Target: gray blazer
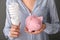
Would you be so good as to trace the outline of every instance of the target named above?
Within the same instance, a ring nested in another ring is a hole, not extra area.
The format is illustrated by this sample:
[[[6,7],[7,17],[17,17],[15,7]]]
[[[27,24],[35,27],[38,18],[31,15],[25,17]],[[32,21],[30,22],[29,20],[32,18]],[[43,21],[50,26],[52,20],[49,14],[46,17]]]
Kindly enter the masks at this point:
[[[59,19],[57,13],[56,7],[54,1],[55,0],[36,0],[34,7],[32,12],[29,11],[27,7],[26,7],[22,1],[23,0],[6,0],[6,19],[5,26],[3,30],[4,35],[10,39],[11,40],[48,40],[48,35],[46,34],[54,34],[58,32],[59,30],[60,24],[59,23]],[[20,36],[16,38],[12,38],[8,36],[10,35],[8,35],[10,31],[11,25],[11,23],[8,7],[9,9],[8,4],[9,6],[12,2],[13,4],[13,2],[18,3],[20,10],[19,8],[20,13],[19,11],[20,17],[21,26],[20,24],[21,28],[20,27],[21,36]],[[46,29],[41,33],[36,35],[25,33],[24,29],[25,25],[25,21],[26,17],[30,16],[28,15],[33,15],[42,16],[44,17],[43,23],[47,24],[46,25]],[[33,14],[31,14],[31,13],[32,13]],[[49,20],[50,20],[50,21],[49,22]]]

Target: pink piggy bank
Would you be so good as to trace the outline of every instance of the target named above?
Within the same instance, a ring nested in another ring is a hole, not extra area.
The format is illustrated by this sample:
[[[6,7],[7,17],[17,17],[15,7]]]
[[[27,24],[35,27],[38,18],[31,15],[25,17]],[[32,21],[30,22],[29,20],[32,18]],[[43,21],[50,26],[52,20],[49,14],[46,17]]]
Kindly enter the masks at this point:
[[[25,22],[26,26],[26,28],[27,28],[29,32],[34,32],[38,30],[42,27],[43,16],[40,16],[40,17],[33,15],[35,16],[32,15],[27,17]]]

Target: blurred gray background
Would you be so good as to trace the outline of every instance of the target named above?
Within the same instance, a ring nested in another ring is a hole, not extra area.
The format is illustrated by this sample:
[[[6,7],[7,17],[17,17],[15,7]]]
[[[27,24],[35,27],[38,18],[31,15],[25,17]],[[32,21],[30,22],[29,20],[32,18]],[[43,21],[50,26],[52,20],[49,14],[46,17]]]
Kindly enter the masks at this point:
[[[6,39],[5,38],[2,31],[4,26],[5,18],[5,12],[6,14],[5,10],[6,12],[5,7],[6,7],[5,2],[7,0],[0,0],[0,40],[8,40]],[[60,40],[60,32],[58,33],[53,35],[49,35],[50,39],[51,40]],[[55,0],[56,6],[57,6],[58,14],[59,16],[60,14],[60,0]],[[60,16],[59,17],[60,19]]]

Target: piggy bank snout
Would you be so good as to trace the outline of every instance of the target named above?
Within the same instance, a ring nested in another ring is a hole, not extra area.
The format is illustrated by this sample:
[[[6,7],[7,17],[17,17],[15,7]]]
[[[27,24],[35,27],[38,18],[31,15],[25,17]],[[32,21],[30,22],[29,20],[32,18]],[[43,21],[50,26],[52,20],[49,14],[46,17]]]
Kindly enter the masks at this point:
[[[35,30],[27,30],[30,32],[35,32]]]

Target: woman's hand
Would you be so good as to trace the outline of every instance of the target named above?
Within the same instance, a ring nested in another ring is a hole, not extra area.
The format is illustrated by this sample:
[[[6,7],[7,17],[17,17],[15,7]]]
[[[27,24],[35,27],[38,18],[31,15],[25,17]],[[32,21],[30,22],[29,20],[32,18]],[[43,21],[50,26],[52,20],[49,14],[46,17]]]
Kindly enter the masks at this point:
[[[12,25],[9,33],[9,37],[13,37],[14,38],[19,36],[20,32],[20,24],[19,26],[13,25]]]
[[[40,30],[33,32],[28,32],[27,28],[25,28],[25,32],[29,33],[30,34],[40,34],[42,31],[43,33],[43,31],[46,27],[46,25],[44,24],[42,24],[42,28]]]

